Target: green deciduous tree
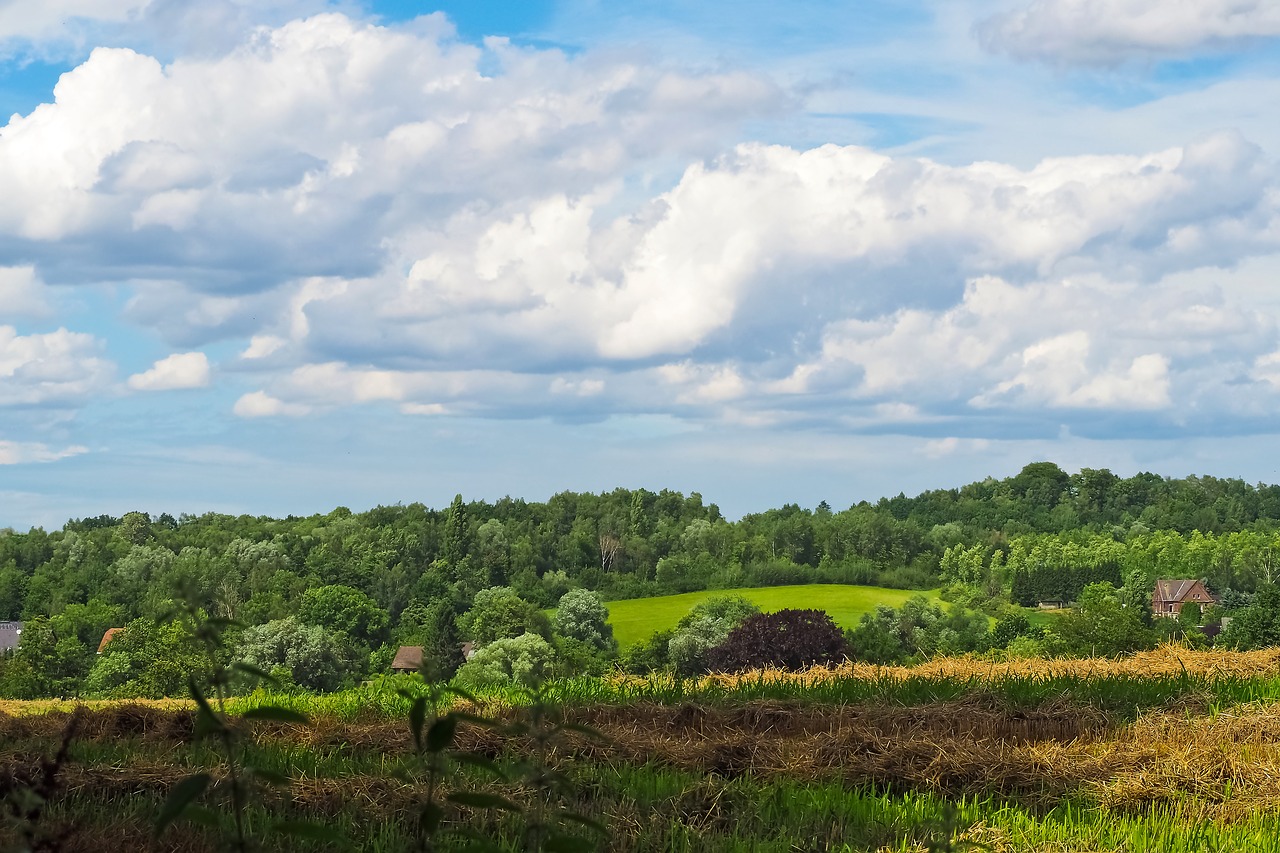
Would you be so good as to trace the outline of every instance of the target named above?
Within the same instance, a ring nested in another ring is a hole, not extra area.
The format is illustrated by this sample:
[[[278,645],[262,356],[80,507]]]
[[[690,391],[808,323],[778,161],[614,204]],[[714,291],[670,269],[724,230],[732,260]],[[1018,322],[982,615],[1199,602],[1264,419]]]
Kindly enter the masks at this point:
[[[1218,637],[1218,644],[1232,649],[1245,650],[1280,646],[1280,584],[1265,584],[1259,588],[1250,605],[1234,614],[1231,621]]]
[[[353,658],[351,649],[343,646],[339,639],[319,626],[304,624],[293,616],[244,630],[237,655],[239,660],[272,674],[284,683],[318,691],[332,691],[352,682],[359,674],[360,666]]]
[[[298,617],[302,622],[322,627],[330,631],[344,633],[354,641],[369,649],[386,641],[388,634],[389,616],[371,597],[351,587],[340,585],[328,585],[307,590],[302,597],[298,610]]]
[[[460,684],[472,688],[512,684],[528,687],[534,687],[550,675],[555,664],[555,652],[550,643],[537,634],[526,633],[519,636],[499,639],[478,650],[469,661],[460,668],[456,677]]]
[[[1057,643],[1049,643],[1050,647],[1069,654],[1089,656],[1109,656],[1149,648],[1155,644],[1155,634],[1143,624],[1140,614],[1131,607],[1125,607],[1119,597],[1117,589],[1110,583],[1094,583],[1084,587],[1073,611],[1062,616],[1054,626]]]
[[[187,695],[189,677],[202,678],[208,663],[184,625],[175,621],[160,623],[145,618],[131,621],[110,642],[99,657],[85,682],[85,692],[112,698],[157,698]]]
[[[560,599],[553,623],[556,634],[594,646],[598,651],[608,651],[617,649],[612,627],[608,623],[608,611],[597,593],[583,589],[567,591]]]
[[[472,606],[458,621],[463,635],[478,646],[484,646],[501,639],[517,637],[527,632],[536,634],[548,641],[551,635],[551,626],[549,618],[535,606],[521,598],[510,587],[490,587],[476,593]]]

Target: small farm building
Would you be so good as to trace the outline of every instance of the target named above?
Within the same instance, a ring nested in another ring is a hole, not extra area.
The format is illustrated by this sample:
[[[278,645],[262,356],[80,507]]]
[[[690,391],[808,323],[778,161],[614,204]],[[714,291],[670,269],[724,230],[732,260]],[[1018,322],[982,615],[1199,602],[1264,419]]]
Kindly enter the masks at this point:
[[[24,624],[20,621],[0,621],[0,653],[6,653],[14,650],[18,647]]]
[[[420,670],[423,658],[423,646],[400,646],[393,660],[391,667],[393,673],[414,673]]]
[[[113,627],[106,630],[100,642],[97,653],[102,654],[107,645],[114,639],[116,635],[125,629],[122,627]]]

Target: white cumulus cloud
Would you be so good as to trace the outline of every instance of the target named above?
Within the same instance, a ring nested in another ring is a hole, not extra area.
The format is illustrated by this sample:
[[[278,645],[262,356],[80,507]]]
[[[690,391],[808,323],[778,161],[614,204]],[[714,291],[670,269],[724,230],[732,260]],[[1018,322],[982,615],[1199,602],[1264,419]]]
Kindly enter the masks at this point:
[[[141,373],[130,376],[126,383],[131,389],[144,391],[157,391],[202,388],[209,384],[211,375],[210,365],[207,356],[202,352],[190,352],[171,355],[156,362],[153,367]]]
[[[240,397],[233,406],[233,413],[244,418],[253,418],[283,416],[297,417],[309,414],[309,407],[295,403],[288,403],[274,397],[262,391],[254,391]]]
[[[44,285],[33,267],[28,265],[16,267],[0,267],[0,320],[22,317],[44,318],[52,314],[52,308],[47,298]]]
[[[64,328],[45,334],[19,335],[13,326],[0,326],[0,405],[76,405],[108,385],[115,366],[100,355],[102,343],[92,335],[71,332]]]

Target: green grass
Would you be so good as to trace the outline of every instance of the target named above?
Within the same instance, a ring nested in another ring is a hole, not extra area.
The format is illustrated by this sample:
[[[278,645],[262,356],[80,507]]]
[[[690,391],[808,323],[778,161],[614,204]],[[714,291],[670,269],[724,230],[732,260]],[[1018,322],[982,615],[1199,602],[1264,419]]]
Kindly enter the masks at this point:
[[[1074,608],[1068,608],[1045,610],[1041,610],[1034,608],[1030,608],[1025,611],[1027,616],[1028,622],[1033,626],[1051,628],[1056,625],[1057,621],[1067,614],[1074,612]]]
[[[1172,707],[1189,699],[1205,705],[1211,712],[1243,703],[1280,701],[1280,677],[1184,674],[1134,677],[1130,675],[1009,675],[993,677],[834,678],[803,685],[745,677],[726,684],[719,681],[662,677],[617,682],[586,676],[552,681],[546,686],[549,701],[571,707],[612,705],[623,706],[635,703],[675,705],[691,702],[706,706],[731,707],[753,702],[820,705],[859,705],[913,707],[971,699],[1006,707],[1029,709],[1069,702],[1102,710],[1117,720],[1131,720],[1145,710]],[[363,687],[326,695],[256,693],[230,700],[229,711],[234,715],[264,705],[292,708],[315,718],[328,717],[344,721],[404,718],[411,702],[396,690],[412,683],[407,676],[394,676]],[[493,688],[476,692],[477,699],[488,709],[521,707],[528,704],[528,694],[516,688]]]
[[[873,611],[878,603],[897,608],[912,596],[923,595],[937,601],[937,590],[925,592],[864,586],[825,584],[710,590],[660,597],[607,602],[610,623],[620,646],[625,648],[661,630],[671,628],[698,603],[714,596],[727,595],[742,595],[767,612],[791,608],[825,610],[840,627],[855,627],[863,614]]]

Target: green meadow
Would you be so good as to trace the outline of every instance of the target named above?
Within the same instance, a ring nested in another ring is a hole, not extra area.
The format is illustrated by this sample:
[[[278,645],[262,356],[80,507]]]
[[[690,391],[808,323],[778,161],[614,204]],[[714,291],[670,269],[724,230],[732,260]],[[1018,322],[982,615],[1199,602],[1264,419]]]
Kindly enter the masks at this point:
[[[896,608],[913,596],[922,595],[936,600],[939,592],[828,584],[801,585],[700,591],[668,596],[607,602],[609,620],[621,648],[625,648],[661,630],[671,628],[697,604],[713,596],[740,595],[750,600],[766,612],[792,608],[825,610],[840,627],[854,628],[863,614],[873,611],[877,605],[884,604]]]

